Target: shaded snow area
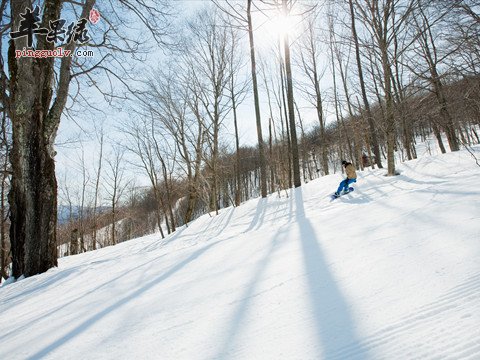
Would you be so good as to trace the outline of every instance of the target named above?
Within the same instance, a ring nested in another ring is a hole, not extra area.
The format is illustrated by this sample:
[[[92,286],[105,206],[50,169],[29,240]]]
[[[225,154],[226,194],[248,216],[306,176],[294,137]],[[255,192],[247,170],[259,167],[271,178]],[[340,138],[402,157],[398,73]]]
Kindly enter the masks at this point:
[[[156,234],[97,251],[60,259],[59,268],[0,288],[0,359],[359,359],[480,359],[480,169],[468,152],[461,151],[419,159],[399,165],[400,176],[384,177],[385,170],[367,170],[360,172],[355,191],[331,202],[329,198],[342,178],[339,174],[324,177],[290,192],[249,201],[236,208],[223,209],[218,216],[205,215],[162,241]]]

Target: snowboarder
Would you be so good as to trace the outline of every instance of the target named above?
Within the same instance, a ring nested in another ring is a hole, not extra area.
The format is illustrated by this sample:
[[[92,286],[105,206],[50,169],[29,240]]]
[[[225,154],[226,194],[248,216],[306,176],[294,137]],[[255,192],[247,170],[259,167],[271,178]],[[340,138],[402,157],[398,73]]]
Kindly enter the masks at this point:
[[[338,188],[334,195],[334,197],[338,197],[341,195],[342,189],[344,194],[345,194],[353,190],[354,189],[349,187],[349,185],[353,183],[356,183],[356,179],[357,177],[355,168],[351,163],[346,161],[347,160],[342,160],[342,165],[344,166],[347,177],[346,179],[341,182],[340,183]]]

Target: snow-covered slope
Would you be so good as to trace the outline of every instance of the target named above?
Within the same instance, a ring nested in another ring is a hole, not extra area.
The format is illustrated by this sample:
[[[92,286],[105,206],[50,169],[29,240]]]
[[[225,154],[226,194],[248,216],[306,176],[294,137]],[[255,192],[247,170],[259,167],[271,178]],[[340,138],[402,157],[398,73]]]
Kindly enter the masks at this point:
[[[62,259],[57,269],[0,288],[0,359],[387,359],[480,359],[480,169],[466,151],[425,158],[400,165],[401,176],[386,178],[380,170],[361,172],[355,192],[331,202],[329,198],[341,179],[340,175],[333,175],[314,181],[279,198],[275,195],[250,201],[237,208],[224,209],[217,217],[206,215],[162,241],[158,235],[141,238],[97,251]]]

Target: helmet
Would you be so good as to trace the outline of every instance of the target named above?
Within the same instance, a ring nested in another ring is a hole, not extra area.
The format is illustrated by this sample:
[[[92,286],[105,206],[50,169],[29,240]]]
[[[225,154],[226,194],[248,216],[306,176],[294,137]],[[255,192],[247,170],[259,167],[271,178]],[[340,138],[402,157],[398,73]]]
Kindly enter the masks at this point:
[[[347,163],[347,161],[346,160],[342,160],[342,164],[344,167]]]

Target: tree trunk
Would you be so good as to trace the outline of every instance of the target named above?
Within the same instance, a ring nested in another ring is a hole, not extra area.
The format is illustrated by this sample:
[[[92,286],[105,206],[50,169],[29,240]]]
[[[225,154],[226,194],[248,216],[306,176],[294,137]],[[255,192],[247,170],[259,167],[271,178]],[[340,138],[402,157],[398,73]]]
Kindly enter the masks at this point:
[[[388,176],[393,176],[396,174],[395,167],[394,149],[395,145],[395,122],[393,108],[393,100],[391,90],[391,86],[390,79],[387,79],[389,68],[388,61],[385,68],[384,66],[385,76],[385,91],[386,113],[386,125],[387,147],[387,156],[388,172]]]
[[[455,125],[452,117],[449,111],[446,99],[444,95],[443,86],[440,80],[437,76],[436,70],[432,69],[432,83],[435,93],[438,102],[440,106],[440,114],[442,118],[443,122],[443,126],[446,134],[449,145],[451,152],[460,150],[458,138],[455,131]]]
[[[387,161],[388,167],[387,176],[396,176],[394,151],[395,145],[395,119],[394,115],[392,90],[391,73],[391,69],[388,57],[387,41],[385,33],[380,42],[380,49],[384,76],[385,102],[385,118],[386,126],[387,148]],[[386,32],[386,25],[385,30]]]
[[[13,276],[17,278],[22,275],[29,276],[44,272],[57,265],[56,228],[57,220],[57,183],[55,175],[55,164],[50,150],[53,145],[44,135],[45,131],[45,112],[41,105],[39,94],[32,94],[29,88],[29,81],[22,76],[14,84],[14,104],[19,104],[12,109],[13,143],[11,155],[12,175],[12,184],[9,196],[11,225],[10,230],[10,239],[12,248],[13,266]],[[41,70],[39,66],[33,65],[32,73]]]
[[[2,167],[0,170],[1,172],[1,178],[0,207],[0,284],[3,278],[7,279],[7,271],[6,267],[8,263],[8,253],[6,247],[6,235],[5,228],[6,212],[6,208],[5,204],[6,196],[8,173],[9,156],[10,147],[9,140],[7,134],[7,119],[5,111],[2,117],[2,127],[1,125],[2,137],[1,141],[2,143],[2,147],[4,150],[4,157]]]
[[[240,173],[240,164],[239,143],[238,124],[237,113],[236,98],[234,92],[233,76],[232,78],[231,93],[232,104],[235,136],[235,143],[236,147],[235,160],[235,206],[239,206],[241,202],[240,197],[240,180],[241,182]]]
[[[428,18],[420,8],[424,26],[428,30],[421,34],[423,50],[426,62],[428,64],[430,75],[430,81],[437,100],[440,107],[440,114],[443,121],[443,125],[451,151],[457,151],[460,149],[457,136],[455,132],[455,125],[452,117],[448,110],[447,101],[444,92],[443,85],[438,72],[438,60],[437,49],[435,43],[435,38],[430,29],[430,23]]]
[[[267,195],[266,162],[264,150],[264,146],[262,132],[260,109],[259,100],[256,70],[255,50],[253,34],[253,28],[251,16],[251,8],[252,0],[247,0],[247,10],[248,28],[250,48],[252,81],[253,87],[255,108],[257,133],[259,153],[260,163],[260,175],[261,195],[264,199]]]
[[[285,32],[284,37],[285,65],[287,88],[287,98],[290,132],[292,159],[293,176],[294,186],[299,188],[301,185],[301,181],[299,163],[299,157],[298,144],[296,130],[295,114],[294,103],[293,86],[290,53],[290,48],[288,34]],[[283,10],[286,17],[288,15],[287,6],[287,0],[283,0]]]
[[[436,138],[440,149],[442,154],[446,153],[446,150],[444,145],[443,142],[440,131],[437,125],[433,120],[432,123],[432,128],[434,132],[434,134]]]
[[[164,233],[162,227],[162,215],[161,202],[161,198],[160,200],[161,195],[159,192],[158,185],[158,181],[155,176],[154,181],[156,182],[153,186],[154,197],[155,201],[155,213],[157,225],[162,238],[163,239],[165,238]]]
[[[322,167],[325,175],[329,175],[328,160],[328,152],[325,133],[325,123],[323,113],[323,103],[321,94],[319,81],[317,71],[316,57],[312,51],[313,78],[315,90],[316,100],[316,110],[320,128],[321,153],[321,157]],[[313,49],[313,43],[312,46]]]
[[[361,138],[358,127],[358,121],[355,116],[350,98],[349,90],[347,82],[346,74],[343,68],[341,59],[341,55],[339,51],[337,51],[337,58],[339,66],[340,74],[345,95],[347,106],[348,111],[353,129],[353,140],[354,142],[353,153],[351,149],[351,160],[355,165],[363,170],[362,161]],[[348,63],[344,69],[347,70]],[[344,126],[346,133],[347,131],[345,124]]]
[[[358,37],[356,30],[355,19],[355,15],[353,5],[353,0],[349,0],[350,11],[351,17],[351,22],[352,34],[355,46],[356,59],[362,96],[363,102],[365,107],[367,120],[369,127],[369,133],[371,145],[372,145],[378,168],[383,168],[381,160],[380,149],[375,129],[375,126],[366,91],[361,61],[359,44]]]
[[[170,225],[172,232],[176,232],[176,224],[172,206],[172,200],[171,189],[169,183],[169,179],[168,179],[166,167],[164,162],[162,160],[162,166],[164,174],[164,181],[166,189],[167,201],[168,212],[170,217]]]
[[[292,188],[292,160],[291,141],[289,121],[287,110],[287,105],[285,97],[285,87],[284,70],[283,59],[280,54],[280,75],[281,85],[282,103],[285,120],[285,124],[287,145],[287,152],[285,155],[287,156],[287,160],[286,164],[288,167],[287,175],[288,177],[287,185],[288,183],[288,188]],[[282,136],[283,134],[283,120],[282,122]],[[279,48],[280,50],[280,43]]]
[[[0,284],[2,279],[6,278],[5,269],[7,261],[6,260],[6,252],[5,229],[4,230],[5,223],[5,193],[5,176],[2,176],[1,192],[0,197]]]
[[[335,63],[334,58],[335,56],[333,48],[331,46],[331,53],[332,75],[333,81],[334,101],[337,127],[342,129],[344,133],[346,138],[347,146],[349,150],[350,157],[353,158],[353,151],[351,147],[351,143],[350,138],[343,119],[343,115],[341,115],[339,107],[339,102],[337,90],[336,74],[335,67]],[[343,158],[343,154],[340,150],[340,157]],[[335,173],[335,167],[334,170]]]
[[[54,151],[53,147],[61,116],[67,100],[70,76],[71,57],[65,57],[61,60],[55,92],[53,91],[54,79],[54,58],[15,58],[15,50],[29,46],[25,38],[19,38],[9,43],[8,58],[10,77],[10,100],[9,115],[12,122],[12,136],[13,142],[11,154],[12,176],[12,186],[9,194],[11,227],[10,238],[12,248],[13,276],[17,278],[22,275],[29,276],[44,272],[57,265],[56,227],[57,223],[57,183],[55,175]],[[45,1],[42,27],[48,28],[49,22],[59,19],[63,1],[58,0]],[[25,0],[11,2],[12,29],[18,29],[21,18],[20,14],[25,12],[25,8],[31,8],[31,1]],[[37,50],[53,50],[55,44],[46,42],[46,38],[38,37],[36,46]],[[80,17],[87,18],[95,0],[86,0]],[[66,46],[66,50],[74,51],[76,46],[74,41]],[[51,107],[52,97],[54,93],[56,97]]]
[[[271,193],[275,192],[276,188],[275,183],[275,161],[274,157],[273,144],[274,140],[273,140],[275,132],[275,126],[273,118],[272,102],[271,101],[270,91],[267,80],[267,77],[264,71],[263,75],[267,97],[269,109],[269,160],[270,182],[270,189]]]
[[[92,250],[96,250],[97,236],[97,213],[100,179],[102,166],[103,152],[103,141],[104,137],[103,128],[101,130],[100,137],[99,142],[100,140],[100,150],[96,175],[95,191],[94,196],[93,219],[93,231],[92,246]]]
[[[115,195],[114,195],[112,203],[112,209],[111,213],[112,219],[112,225],[111,230],[112,228],[111,241],[111,245],[116,245],[116,216]]]

